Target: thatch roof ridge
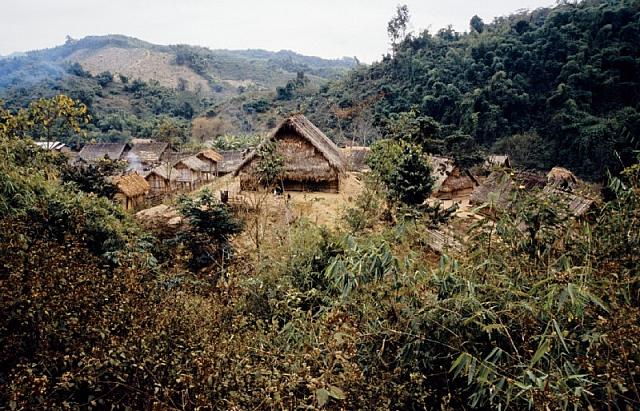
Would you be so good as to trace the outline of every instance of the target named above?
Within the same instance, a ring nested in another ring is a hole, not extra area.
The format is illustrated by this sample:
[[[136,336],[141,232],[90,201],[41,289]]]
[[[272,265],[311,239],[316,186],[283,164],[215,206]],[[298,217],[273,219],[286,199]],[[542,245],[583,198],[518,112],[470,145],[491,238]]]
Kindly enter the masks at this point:
[[[330,166],[336,169],[341,173],[345,172],[347,163],[342,153],[335,143],[332,141],[310,121],[303,114],[295,114],[286,119],[270,134],[268,138],[259,145],[259,147],[246,156],[242,162],[234,172],[236,176],[240,169],[251,162],[256,156],[259,148],[268,142],[275,140],[279,133],[287,127],[291,127],[314,146],[325,158],[328,162]]]
[[[554,184],[559,184],[563,183],[570,184],[577,184],[578,180],[576,176],[569,170],[562,167],[556,166],[551,169],[547,175],[547,179],[549,183]]]
[[[175,163],[174,167],[181,163],[191,170],[202,171],[209,171],[209,165],[200,159],[195,155],[192,156],[186,157],[179,160]]]
[[[155,174],[166,180],[173,181],[177,179],[177,171],[169,173],[169,171],[173,169],[172,165],[166,164],[162,164],[145,173],[144,175],[145,179],[150,175]]]
[[[196,155],[199,157],[201,156],[210,160],[214,162],[219,163],[223,161],[224,159],[222,155],[218,152],[215,150],[211,149],[208,149],[201,151]]]
[[[223,158],[223,160],[218,166],[218,172],[225,173],[230,173],[234,171],[242,162],[245,156],[245,150],[227,150],[225,151],[221,151],[219,152]]]
[[[146,180],[140,174],[136,173],[129,174],[120,176],[114,176],[109,179],[117,187],[119,191],[126,195],[128,197],[135,197],[146,194],[150,191],[150,186]]]
[[[134,144],[128,154],[137,156],[140,162],[152,163],[160,161],[163,154],[169,147],[169,142],[161,142],[153,141],[151,142],[146,142],[138,143]]]
[[[131,146],[127,143],[88,143],[83,147],[79,153],[79,157],[83,160],[89,162],[97,161],[105,157],[105,155],[112,160],[120,160],[124,153]]]

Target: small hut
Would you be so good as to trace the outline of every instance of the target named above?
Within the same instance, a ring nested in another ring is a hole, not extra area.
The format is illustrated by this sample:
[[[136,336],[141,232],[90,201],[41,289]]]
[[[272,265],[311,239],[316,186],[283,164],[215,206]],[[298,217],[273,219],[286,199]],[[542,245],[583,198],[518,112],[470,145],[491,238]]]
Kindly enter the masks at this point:
[[[207,164],[195,156],[191,156],[179,160],[173,167],[177,171],[176,176],[176,182],[179,188],[184,189],[193,190],[204,181],[207,179],[206,173],[209,168]]]
[[[175,185],[177,172],[170,164],[165,164],[158,166],[146,173],[145,180],[150,184],[150,192],[155,195],[167,193],[172,191]]]
[[[121,160],[125,158],[127,152],[130,150],[131,146],[126,143],[91,143],[84,146],[79,153],[79,158],[88,163],[96,163],[103,159],[107,158],[111,160]]]
[[[339,192],[340,178],[346,170],[346,161],[340,149],[323,133],[303,115],[298,114],[290,117],[281,123],[273,133],[269,136],[267,141],[274,141],[276,145],[276,151],[284,160],[282,182],[284,190],[291,191],[306,191]],[[240,186],[242,190],[252,190],[256,185],[254,174],[259,158],[257,151],[253,151],[242,162],[233,175],[240,175]]]
[[[366,158],[370,151],[370,147],[363,147],[353,146],[351,147],[346,147],[341,149],[344,156],[346,160],[348,170],[358,172],[366,172],[370,171],[370,167],[366,163]]]
[[[142,176],[137,173],[133,173],[127,175],[110,177],[110,181],[117,187],[118,191],[115,196],[115,200],[119,202],[126,211],[136,210],[144,204],[145,197],[151,189],[148,183]]]
[[[218,176],[218,166],[223,162],[223,157],[219,153],[212,149],[208,149],[197,153],[196,157],[203,162],[208,165],[206,176],[210,179]]]
[[[435,191],[434,196],[440,199],[447,200],[468,196],[473,192],[475,187],[479,186],[479,183],[469,171],[461,171],[458,167],[454,167],[452,171],[446,177],[442,182],[439,188]]]

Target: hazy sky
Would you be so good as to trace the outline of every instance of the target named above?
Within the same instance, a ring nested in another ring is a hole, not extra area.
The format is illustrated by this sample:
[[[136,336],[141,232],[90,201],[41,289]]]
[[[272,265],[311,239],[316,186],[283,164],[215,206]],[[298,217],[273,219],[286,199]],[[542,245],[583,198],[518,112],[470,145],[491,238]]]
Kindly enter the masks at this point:
[[[50,47],[63,43],[67,34],[75,39],[94,34],[123,34],[160,44],[188,44],[231,49],[262,48],[270,50],[290,49],[304,54],[328,57],[357,56],[360,60],[368,62],[379,59],[388,49],[386,26],[398,3],[406,3],[410,9],[412,30],[417,32],[427,28],[433,32],[451,23],[457,31],[466,31],[471,17],[476,13],[488,23],[496,16],[509,14],[523,8],[533,9],[556,4],[553,0],[265,0],[3,0],[0,16],[0,55],[21,51]]]

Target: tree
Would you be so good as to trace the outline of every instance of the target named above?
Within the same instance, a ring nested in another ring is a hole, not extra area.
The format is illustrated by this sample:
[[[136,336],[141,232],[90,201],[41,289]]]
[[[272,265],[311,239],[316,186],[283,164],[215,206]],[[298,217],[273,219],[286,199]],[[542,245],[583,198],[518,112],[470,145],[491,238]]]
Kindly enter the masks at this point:
[[[444,143],[446,152],[445,154],[453,158],[456,165],[463,169],[468,169],[484,161],[485,157],[482,150],[473,138],[468,135],[460,133],[456,133],[449,136],[444,140]]]
[[[80,139],[84,134],[82,128],[90,122],[87,106],[72,99],[65,95],[59,95],[49,99],[42,98],[30,103],[27,109],[22,109],[13,115],[7,111],[0,117],[0,121],[3,125],[1,131],[8,135],[19,137],[28,137],[38,140],[52,141],[57,140],[69,144],[75,135],[75,145],[80,146]]]
[[[439,123],[431,117],[422,115],[415,106],[410,111],[391,114],[387,122],[385,129],[387,137],[400,141],[401,140],[409,141],[422,147],[427,152],[435,154],[440,154],[442,150],[442,142],[437,138],[441,127]]]
[[[407,5],[398,5],[396,9],[396,13],[394,17],[392,17],[387,26],[387,32],[391,41],[392,49],[395,51],[399,40],[403,40],[406,36],[406,32],[410,17],[408,7]]]
[[[218,270],[224,271],[226,262],[232,255],[233,249],[230,243],[231,236],[238,233],[242,230],[242,225],[231,213],[227,206],[219,202],[211,191],[204,189],[196,199],[185,195],[178,199],[178,210],[188,224],[188,229],[179,235],[179,239],[186,243],[191,253],[190,265],[195,271],[215,264]]]
[[[257,148],[257,154],[259,158],[253,173],[255,181],[261,186],[268,188],[278,186],[281,182],[284,164],[284,159],[277,151],[277,147],[276,143],[272,141],[268,141]]]
[[[403,141],[383,140],[374,144],[367,158],[367,163],[372,169],[373,174],[384,186],[388,199],[394,202],[399,202],[409,205],[419,205],[430,195],[433,185],[433,181],[431,177],[431,169],[422,150],[418,145]]]
[[[111,83],[112,83],[114,78],[111,72],[107,71],[105,71],[100,73],[95,77],[100,86],[104,88],[105,87]]]
[[[431,176],[431,169],[425,158],[424,154],[419,146],[412,144],[406,143],[403,144],[401,157],[397,160],[398,162],[390,177],[391,184],[389,188],[392,196],[403,203],[410,205],[419,205],[431,194],[433,183]]]
[[[99,160],[96,164],[91,164],[86,166],[66,165],[61,172],[61,181],[64,183],[71,183],[79,190],[86,193],[92,193],[112,199],[117,192],[116,186],[109,181],[108,177],[122,173],[126,167],[126,163],[119,161],[114,161],[107,158]]]
[[[483,21],[479,16],[475,15],[471,18],[470,23],[470,27],[472,31],[477,33],[481,33],[484,31],[485,25]]]

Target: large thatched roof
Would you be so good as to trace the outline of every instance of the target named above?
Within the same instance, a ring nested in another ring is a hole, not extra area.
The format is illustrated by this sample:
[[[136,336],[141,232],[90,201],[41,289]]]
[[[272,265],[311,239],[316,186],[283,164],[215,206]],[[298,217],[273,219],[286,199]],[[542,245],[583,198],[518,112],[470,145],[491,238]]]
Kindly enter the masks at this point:
[[[131,147],[126,143],[90,143],[85,145],[79,153],[79,157],[86,162],[97,162],[106,157],[112,160],[121,160],[124,153]]]
[[[136,197],[147,194],[150,190],[150,186],[146,180],[140,175],[136,173],[120,176],[114,176],[109,179],[118,189],[122,193],[126,196],[130,198]]]
[[[453,168],[453,169],[441,184],[436,193],[436,196],[440,196],[454,193],[459,191],[471,189],[479,185],[479,184],[475,177],[467,170],[463,171],[456,167]]]
[[[280,136],[289,131],[292,131],[309,142],[314,148],[318,150],[327,161],[331,167],[341,173],[346,172],[346,161],[340,149],[321,131],[302,114],[296,114],[284,120],[262,144],[266,144],[267,142],[277,140]],[[253,160],[257,155],[257,149],[247,155],[237,169],[233,172],[236,176],[239,171]]]
[[[135,156],[140,163],[145,163],[149,164],[158,162],[162,159],[163,155],[169,148],[169,143],[163,142],[145,142],[134,144],[128,154],[128,157]]]

